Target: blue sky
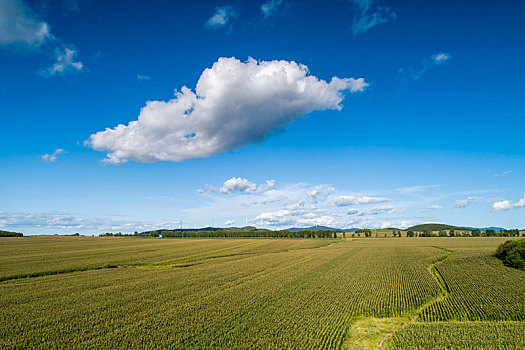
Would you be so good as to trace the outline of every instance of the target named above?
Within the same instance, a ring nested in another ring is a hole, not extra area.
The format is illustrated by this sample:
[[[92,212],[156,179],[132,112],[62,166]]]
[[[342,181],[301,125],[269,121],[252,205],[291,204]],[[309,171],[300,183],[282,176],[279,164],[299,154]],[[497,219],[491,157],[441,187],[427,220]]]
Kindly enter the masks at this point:
[[[134,232],[159,227],[191,227],[251,224],[271,228],[322,224],[337,227],[404,227],[424,221],[473,226],[525,227],[525,145],[522,134],[525,129],[524,69],[525,53],[525,3],[514,1],[374,1],[370,0],[296,1],[139,1],[113,2],[94,0],[4,0],[0,6],[0,228],[30,233],[96,233],[108,231]]]

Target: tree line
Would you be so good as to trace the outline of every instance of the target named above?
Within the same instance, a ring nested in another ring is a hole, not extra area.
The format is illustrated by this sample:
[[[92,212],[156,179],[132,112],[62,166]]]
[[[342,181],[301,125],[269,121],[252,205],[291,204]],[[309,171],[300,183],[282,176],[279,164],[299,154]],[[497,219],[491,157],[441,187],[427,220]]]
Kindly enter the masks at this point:
[[[23,237],[23,233],[7,231],[4,231],[0,230],[0,237]]]
[[[520,235],[520,231],[517,229],[503,230],[497,231],[492,229],[488,229],[483,231],[476,229],[470,231],[460,230],[456,230],[452,229],[448,231],[442,229],[437,233],[433,231],[427,230],[421,232],[407,231],[407,237],[517,237]]]
[[[281,230],[276,231],[163,231],[159,234],[165,238],[204,238],[217,237],[240,238],[336,238],[336,234],[335,231],[329,230],[299,230],[295,231]]]

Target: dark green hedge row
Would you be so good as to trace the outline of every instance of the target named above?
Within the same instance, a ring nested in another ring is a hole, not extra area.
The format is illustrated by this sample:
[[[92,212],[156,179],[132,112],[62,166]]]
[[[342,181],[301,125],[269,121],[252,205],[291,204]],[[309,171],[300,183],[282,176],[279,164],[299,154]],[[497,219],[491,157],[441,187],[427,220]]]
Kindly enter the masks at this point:
[[[495,256],[499,259],[502,260],[505,265],[511,267],[523,270],[525,270],[525,239],[516,240],[508,241],[502,244],[497,248]]]

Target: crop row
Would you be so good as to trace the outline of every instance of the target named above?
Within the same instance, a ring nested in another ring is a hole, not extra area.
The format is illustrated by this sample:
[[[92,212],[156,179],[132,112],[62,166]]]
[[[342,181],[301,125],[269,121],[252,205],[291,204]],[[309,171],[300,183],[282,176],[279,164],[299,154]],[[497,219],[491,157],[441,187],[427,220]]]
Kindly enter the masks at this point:
[[[421,320],[430,321],[446,321],[450,320],[465,321],[469,320],[476,321],[525,320],[525,274],[521,271],[506,267],[492,255],[493,251],[489,252],[458,249],[442,263],[435,266],[446,283],[448,294],[443,300],[432,304],[421,313]]]
[[[447,322],[443,323],[422,323],[412,324],[395,333],[390,341],[388,348],[390,350],[425,350],[429,349],[444,350],[452,350],[475,349],[486,350],[511,349],[520,350],[525,348],[525,323],[521,322]]]

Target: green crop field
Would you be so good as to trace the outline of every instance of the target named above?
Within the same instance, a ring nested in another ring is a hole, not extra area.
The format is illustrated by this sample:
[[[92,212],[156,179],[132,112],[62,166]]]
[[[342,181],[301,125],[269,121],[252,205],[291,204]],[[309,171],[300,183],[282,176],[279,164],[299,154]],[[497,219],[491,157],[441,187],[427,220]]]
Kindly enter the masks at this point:
[[[493,254],[497,246],[508,239],[487,237],[318,239],[166,239],[122,237],[41,237],[0,238],[0,349],[32,348],[47,349],[62,348],[259,349],[525,349],[525,272],[504,266]]]

